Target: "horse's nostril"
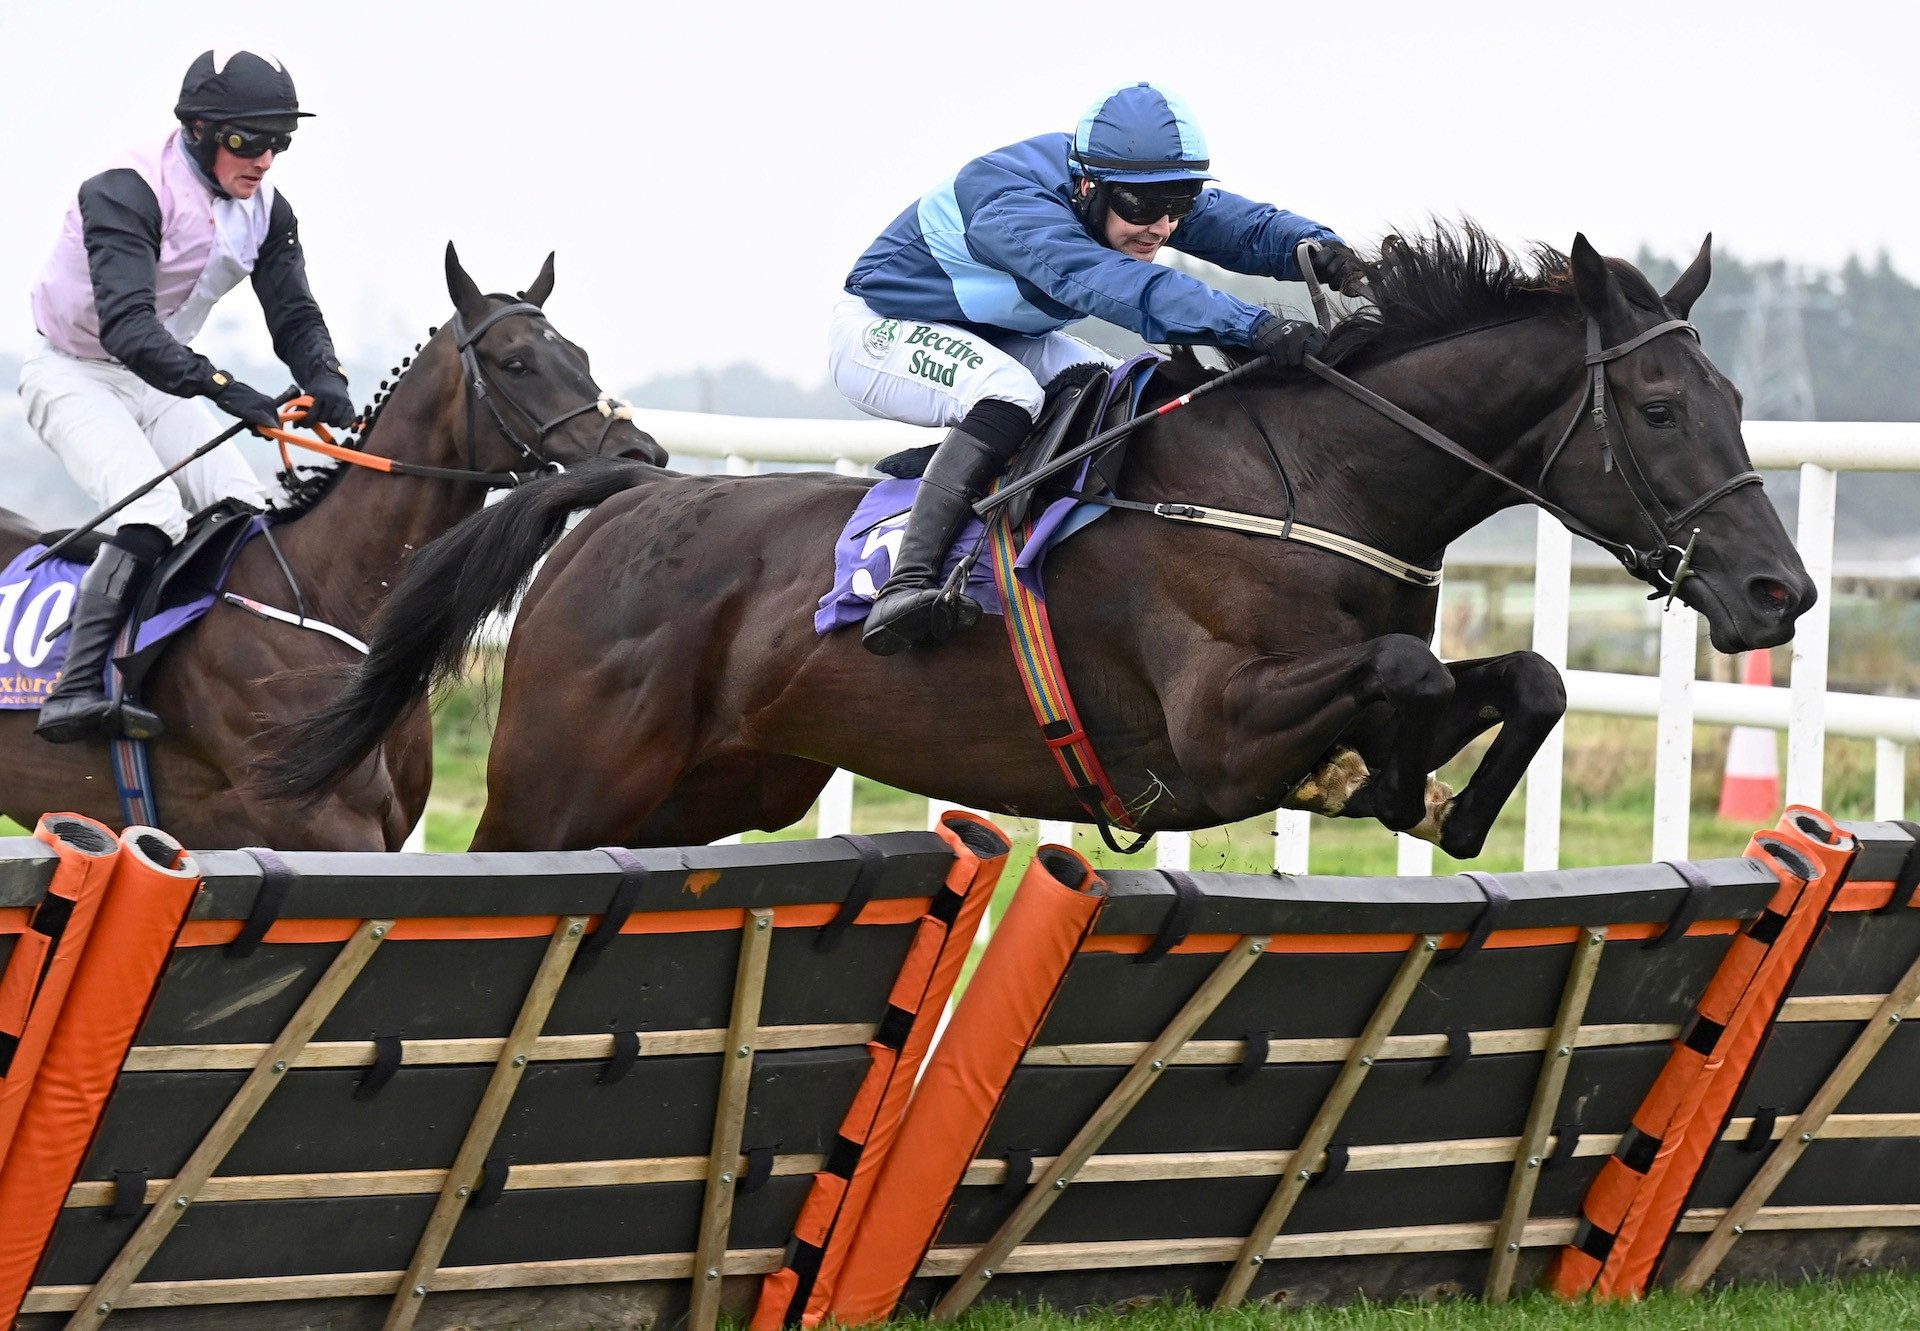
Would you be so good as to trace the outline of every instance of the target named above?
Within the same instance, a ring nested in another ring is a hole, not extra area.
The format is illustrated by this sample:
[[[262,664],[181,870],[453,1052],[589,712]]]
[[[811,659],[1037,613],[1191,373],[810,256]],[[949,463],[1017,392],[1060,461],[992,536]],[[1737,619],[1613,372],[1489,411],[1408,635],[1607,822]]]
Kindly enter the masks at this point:
[[[1763,613],[1778,616],[1790,613],[1800,608],[1793,588],[1783,581],[1767,577],[1757,577],[1749,580],[1747,588],[1750,599],[1755,608]]]

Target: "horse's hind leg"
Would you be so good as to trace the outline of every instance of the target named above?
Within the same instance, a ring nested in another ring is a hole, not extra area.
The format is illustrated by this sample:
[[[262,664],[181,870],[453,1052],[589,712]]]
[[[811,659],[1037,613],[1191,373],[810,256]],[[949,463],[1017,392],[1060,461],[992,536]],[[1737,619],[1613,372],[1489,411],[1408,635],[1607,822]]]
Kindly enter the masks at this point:
[[[477,850],[575,849],[627,843],[684,776],[691,760],[694,733],[693,704],[684,693],[649,698],[638,716],[623,714],[590,672],[535,700],[515,700],[510,662],[497,731],[489,751],[487,803],[470,848]]]

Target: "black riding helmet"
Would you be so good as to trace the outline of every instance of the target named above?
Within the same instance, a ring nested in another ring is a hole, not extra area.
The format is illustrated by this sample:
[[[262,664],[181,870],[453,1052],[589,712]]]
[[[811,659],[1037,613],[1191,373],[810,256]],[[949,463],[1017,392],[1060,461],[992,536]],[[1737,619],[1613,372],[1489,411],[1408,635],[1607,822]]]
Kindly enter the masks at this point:
[[[210,131],[222,125],[243,125],[251,129],[291,132],[299,120],[312,114],[300,110],[294,84],[283,64],[273,54],[240,49],[217,49],[204,52],[189,66],[173,113],[187,128],[187,141],[202,169],[211,175],[219,137],[212,132],[193,133],[194,122],[203,122]]]

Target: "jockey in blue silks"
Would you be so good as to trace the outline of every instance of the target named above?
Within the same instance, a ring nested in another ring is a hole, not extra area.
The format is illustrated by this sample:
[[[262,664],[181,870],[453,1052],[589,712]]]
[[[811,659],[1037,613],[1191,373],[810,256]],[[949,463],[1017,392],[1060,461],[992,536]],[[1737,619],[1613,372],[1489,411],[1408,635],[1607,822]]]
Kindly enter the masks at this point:
[[[926,470],[888,580],[868,617],[862,643],[877,655],[937,644],[978,620],[979,606],[966,597],[943,599],[937,571],[973,504],[1021,445],[1045,401],[1045,385],[1069,366],[1112,359],[1060,329],[1084,317],[1099,317],[1156,342],[1239,346],[1297,366],[1323,339],[1316,325],[1281,317],[1152,261],[1165,244],[1233,271],[1298,281],[1295,248],[1304,239],[1322,243],[1316,264],[1323,279],[1342,287],[1361,274],[1359,261],[1334,232],[1310,219],[1212,187],[1207,145],[1184,100],[1150,83],[1119,86],[1092,104],[1073,134],[1045,133],[972,160],[901,213],[855,263],[831,324],[830,368],[837,387],[871,415],[949,429]]]

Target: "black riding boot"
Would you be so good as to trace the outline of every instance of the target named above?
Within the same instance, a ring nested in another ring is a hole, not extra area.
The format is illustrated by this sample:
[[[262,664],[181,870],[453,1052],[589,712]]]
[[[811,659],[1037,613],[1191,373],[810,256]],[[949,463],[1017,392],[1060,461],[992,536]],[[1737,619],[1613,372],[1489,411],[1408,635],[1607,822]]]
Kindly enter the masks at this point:
[[[35,734],[57,744],[122,735],[138,739],[153,738],[164,729],[155,713],[131,703],[118,704],[105,693],[104,672],[113,644],[130,609],[143,588],[160,554],[111,543],[103,546],[82,579],[71,618],[67,656],[59,680],[41,708]]]
[[[861,643],[869,651],[885,657],[914,646],[936,646],[978,622],[982,613],[980,605],[961,590],[948,597],[942,587],[941,568],[950,545],[971,512],[971,507],[1013,455],[1032,423],[1024,409],[994,399],[980,404],[941,441],[923,476],[890,575],[867,618]]]

